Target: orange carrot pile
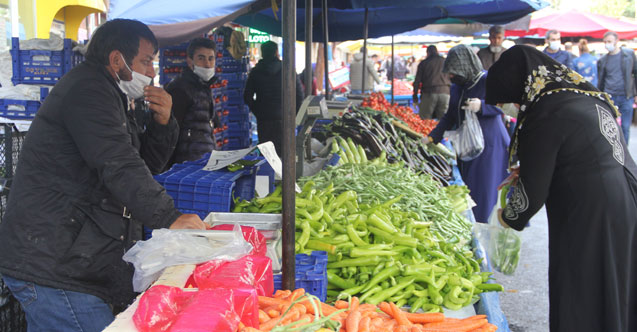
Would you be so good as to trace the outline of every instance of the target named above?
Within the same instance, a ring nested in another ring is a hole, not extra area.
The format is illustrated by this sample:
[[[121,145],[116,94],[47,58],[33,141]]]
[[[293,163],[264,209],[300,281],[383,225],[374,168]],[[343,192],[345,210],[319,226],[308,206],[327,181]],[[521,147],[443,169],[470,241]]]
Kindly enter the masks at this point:
[[[485,315],[477,315],[463,319],[449,318],[440,313],[410,313],[402,310],[393,303],[383,302],[377,305],[367,304],[360,304],[358,297],[352,297],[350,302],[340,300],[335,302],[333,306],[323,303],[317,306],[323,316],[333,315],[330,319],[341,324],[340,332],[485,332],[492,332],[497,330],[496,326],[488,323]],[[309,299],[302,299],[295,304],[294,301],[304,295],[305,291],[301,289],[277,291],[273,297],[259,296],[259,329],[246,327],[239,331],[246,332],[262,332],[269,331],[278,326],[286,325],[295,328],[310,324],[320,317]]]

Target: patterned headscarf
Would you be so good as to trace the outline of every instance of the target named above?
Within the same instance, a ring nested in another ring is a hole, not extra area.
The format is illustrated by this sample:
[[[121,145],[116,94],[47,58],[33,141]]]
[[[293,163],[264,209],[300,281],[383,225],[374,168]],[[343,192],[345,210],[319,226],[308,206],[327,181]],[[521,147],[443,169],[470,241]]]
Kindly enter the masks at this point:
[[[448,73],[462,77],[472,82],[474,82],[480,75],[482,73],[483,67],[481,62],[477,56],[470,47],[460,44],[450,49],[443,65],[443,72]]]
[[[578,73],[569,69],[545,54],[529,46],[518,45],[511,48],[503,53],[500,58],[490,69],[487,78],[487,88],[485,100],[486,104],[515,103],[521,105],[517,124],[509,149],[510,155],[509,162],[511,163],[517,152],[519,131],[522,127],[527,114],[533,111],[533,107],[542,97],[555,93],[579,93],[598,98],[608,104],[614,111],[616,116],[620,115],[607,93],[600,92],[597,88],[587,81]]]

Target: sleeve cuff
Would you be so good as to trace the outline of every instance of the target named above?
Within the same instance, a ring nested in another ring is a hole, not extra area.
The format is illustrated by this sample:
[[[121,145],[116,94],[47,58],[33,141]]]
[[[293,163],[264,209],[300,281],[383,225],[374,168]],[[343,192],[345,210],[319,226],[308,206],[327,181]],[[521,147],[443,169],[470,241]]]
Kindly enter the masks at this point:
[[[168,135],[172,133],[176,130],[177,130],[177,122],[175,118],[171,115],[169,122],[165,125],[160,124],[153,119],[150,121],[149,128],[153,134],[164,135]]]

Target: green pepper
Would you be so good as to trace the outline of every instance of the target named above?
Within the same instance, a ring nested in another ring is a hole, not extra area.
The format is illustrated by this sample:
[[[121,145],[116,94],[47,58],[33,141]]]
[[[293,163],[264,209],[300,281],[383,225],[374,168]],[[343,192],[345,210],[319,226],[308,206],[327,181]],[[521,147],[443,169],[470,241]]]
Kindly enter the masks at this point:
[[[352,281],[344,279],[340,277],[333,272],[331,271],[327,271],[327,279],[329,284],[332,284],[337,286],[341,289],[347,289],[351,288],[356,287],[356,284]]]
[[[382,239],[388,242],[393,242],[398,245],[402,245],[416,248],[418,244],[417,239],[409,237],[398,235],[400,234],[391,234],[373,226],[369,226],[368,228],[370,232]]]
[[[309,223],[310,222],[303,222],[302,221],[301,226],[302,231],[300,236],[298,239],[298,243],[302,251],[303,250],[304,250],[306,245],[309,240],[310,236],[310,231],[311,227]]]
[[[376,305],[397,293],[413,283],[415,279],[413,278],[409,278],[394,286],[383,290],[375,294],[367,299],[367,302]]]
[[[391,234],[391,233],[395,233],[399,231],[390,223],[382,219],[376,214],[369,215],[367,220],[368,224],[376,227],[381,230]]]
[[[339,262],[328,263],[327,266],[329,268],[352,267],[363,266],[375,266],[381,262],[381,258],[377,256],[370,256],[366,257],[360,257],[348,259],[344,259]]]
[[[346,227],[346,231],[349,237],[353,243],[359,246],[362,246],[367,245],[369,244],[365,242],[359,237],[354,228],[354,225],[351,224]]]
[[[312,239],[308,240],[305,246],[306,248],[316,250],[325,251],[329,254],[335,254],[336,252],[336,246],[327,243]]]
[[[364,302],[368,297],[382,290],[383,288],[380,286],[375,286],[373,287],[367,291],[364,292],[364,293],[359,299],[360,302]]]
[[[341,292],[339,296],[342,295],[346,295],[344,296],[350,295],[348,296],[353,296],[361,292],[361,291],[364,287],[364,285],[360,285],[358,286],[346,289]]]
[[[380,250],[364,249],[356,247],[352,248],[349,255],[352,257],[356,257],[377,256],[395,256],[400,254],[399,252],[390,250]]]
[[[438,305],[443,304],[444,300],[442,296],[438,290],[431,284],[429,284],[428,287],[428,294],[431,300],[431,302]]]
[[[484,284],[479,284],[475,286],[476,288],[481,290],[484,291],[493,291],[500,292],[504,290],[503,286],[501,284],[491,283],[482,283]]]
[[[395,276],[400,272],[400,268],[398,266],[394,265],[395,266],[389,266],[383,270],[379,272],[375,273],[371,280],[367,283],[363,289],[363,291],[366,291],[377,285],[378,285],[378,283],[383,281],[390,277]]]

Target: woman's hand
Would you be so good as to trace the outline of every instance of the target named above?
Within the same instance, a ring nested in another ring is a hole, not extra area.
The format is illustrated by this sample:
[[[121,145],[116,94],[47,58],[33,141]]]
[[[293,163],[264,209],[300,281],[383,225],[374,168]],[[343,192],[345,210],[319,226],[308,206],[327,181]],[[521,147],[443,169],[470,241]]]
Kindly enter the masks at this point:
[[[516,184],[519,177],[519,166],[515,166],[510,169],[510,174],[496,189],[501,190],[504,186],[509,185],[514,185]]]
[[[498,220],[502,226],[502,227],[506,228],[510,228],[510,226],[504,221],[502,217],[503,209],[499,208],[501,209],[498,209],[497,214]]]

